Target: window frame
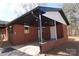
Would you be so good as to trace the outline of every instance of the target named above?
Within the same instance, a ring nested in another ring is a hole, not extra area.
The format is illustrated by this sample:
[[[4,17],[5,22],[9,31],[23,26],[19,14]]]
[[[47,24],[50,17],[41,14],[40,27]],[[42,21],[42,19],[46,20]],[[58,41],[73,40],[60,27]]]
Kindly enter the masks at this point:
[[[24,32],[25,34],[29,34],[30,33],[29,28],[31,26],[24,25]]]

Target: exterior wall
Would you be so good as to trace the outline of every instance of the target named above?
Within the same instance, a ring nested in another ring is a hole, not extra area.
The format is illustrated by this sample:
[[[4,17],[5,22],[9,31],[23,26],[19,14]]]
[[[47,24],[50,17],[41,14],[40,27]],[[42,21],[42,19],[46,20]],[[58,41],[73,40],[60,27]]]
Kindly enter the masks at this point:
[[[29,34],[25,34],[25,40],[28,40],[29,42],[37,40],[38,36],[38,32],[37,27],[30,27],[29,29],[30,33]]]
[[[30,33],[25,34],[24,31],[24,25],[19,25],[15,24],[14,26],[13,24],[13,36],[11,40],[12,44],[14,45],[23,44],[29,42],[35,41],[37,38],[37,28],[35,27],[30,27],[29,30]]]
[[[4,36],[4,40],[7,41],[8,41],[8,36],[7,35],[8,33],[7,28],[4,28],[3,30]]]
[[[66,25],[62,25],[63,27],[63,38],[59,38],[56,42],[57,43],[53,46],[56,47],[57,47],[64,43],[66,43],[68,39],[67,28],[67,26]]]
[[[42,53],[47,51],[53,48],[55,41],[54,40],[50,40],[45,42],[41,44],[40,45],[40,53]]]
[[[26,42],[24,38],[24,29],[22,25],[15,25],[17,24],[13,25],[13,31],[12,38],[10,39],[13,45],[25,43],[23,42]]]
[[[50,26],[46,26],[48,27],[43,28],[43,36],[44,40],[49,40],[50,38]]]
[[[2,28],[2,37],[3,41],[8,41],[7,34],[7,28],[5,27],[6,28]]]
[[[57,24],[57,38],[60,38],[64,36],[63,33],[63,25],[59,24]],[[61,34],[60,35],[60,33],[61,33]]]
[[[29,33],[25,34],[24,31],[24,25],[20,25],[14,24],[13,27],[13,33],[11,39],[9,41],[12,43],[10,44],[17,45],[22,44],[30,42],[37,41],[38,39],[38,28],[36,27],[32,27],[34,26],[29,27]],[[46,40],[50,39],[50,27],[47,27],[43,29],[43,38]],[[8,34],[9,34],[9,33],[8,32]]]
[[[40,45],[41,49],[41,53],[45,52],[53,48],[57,47],[66,42],[67,42],[68,37],[67,32],[67,26],[66,25],[62,25],[63,27],[63,37],[62,38],[58,38],[58,40],[50,40],[45,42]]]
[[[7,29],[5,28],[0,28],[0,47],[3,47],[1,46],[5,43],[4,42],[8,41],[7,34]]]

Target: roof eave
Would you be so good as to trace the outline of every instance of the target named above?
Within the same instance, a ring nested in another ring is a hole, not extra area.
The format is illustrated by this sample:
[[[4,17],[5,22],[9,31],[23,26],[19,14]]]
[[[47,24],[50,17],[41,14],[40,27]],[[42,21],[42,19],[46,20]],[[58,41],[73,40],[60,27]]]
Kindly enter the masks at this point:
[[[60,10],[59,11],[59,12],[63,18],[67,25],[69,25],[69,22],[67,18],[62,9]]]
[[[64,20],[67,24],[68,26],[69,24],[68,19],[66,17],[62,9],[60,8],[53,8],[47,7],[37,6],[37,7],[24,14],[19,17],[15,19],[6,25],[9,26],[10,25],[15,21],[28,15],[34,10],[40,10],[40,8],[49,8],[50,11],[59,11]]]

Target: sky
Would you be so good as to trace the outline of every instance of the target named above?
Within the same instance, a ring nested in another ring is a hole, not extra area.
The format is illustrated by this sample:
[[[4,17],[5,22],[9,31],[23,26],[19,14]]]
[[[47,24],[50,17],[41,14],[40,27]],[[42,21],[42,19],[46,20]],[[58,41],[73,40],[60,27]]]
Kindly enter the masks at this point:
[[[29,2],[28,4],[26,0],[18,0],[20,1],[16,0],[1,0],[0,5],[0,20],[7,21],[11,21],[15,19],[25,13],[27,12],[23,9],[22,4],[27,4],[27,8],[29,11],[29,4],[30,6]],[[59,3],[60,4],[56,3],[42,3],[39,5],[43,6],[57,8],[62,8],[63,6],[63,4]],[[37,6],[37,3],[34,4],[33,2],[34,5],[33,6]],[[32,7],[32,8],[33,8],[34,7]]]

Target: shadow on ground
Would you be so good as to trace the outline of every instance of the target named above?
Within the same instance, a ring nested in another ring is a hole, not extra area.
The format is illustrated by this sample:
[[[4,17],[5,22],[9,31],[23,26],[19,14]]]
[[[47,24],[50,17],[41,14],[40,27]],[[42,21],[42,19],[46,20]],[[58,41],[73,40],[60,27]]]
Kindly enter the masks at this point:
[[[9,43],[5,42],[7,43],[4,43],[2,47],[0,47],[0,56],[33,56],[28,54],[27,54],[16,49],[12,48],[12,47]]]
[[[51,50],[46,53],[44,53],[48,56],[56,55],[57,57],[57,55],[60,56],[79,56],[79,41],[75,41],[75,39],[71,39],[71,37],[66,43],[62,45]]]
[[[7,50],[3,49],[4,51],[3,50],[0,54],[0,56],[32,56],[30,55],[29,55],[20,51],[16,50],[12,48],[9,48],[7,49],[10,51],[6,51]],[[13,49],[11,50],[10,50],[9,49]]]

